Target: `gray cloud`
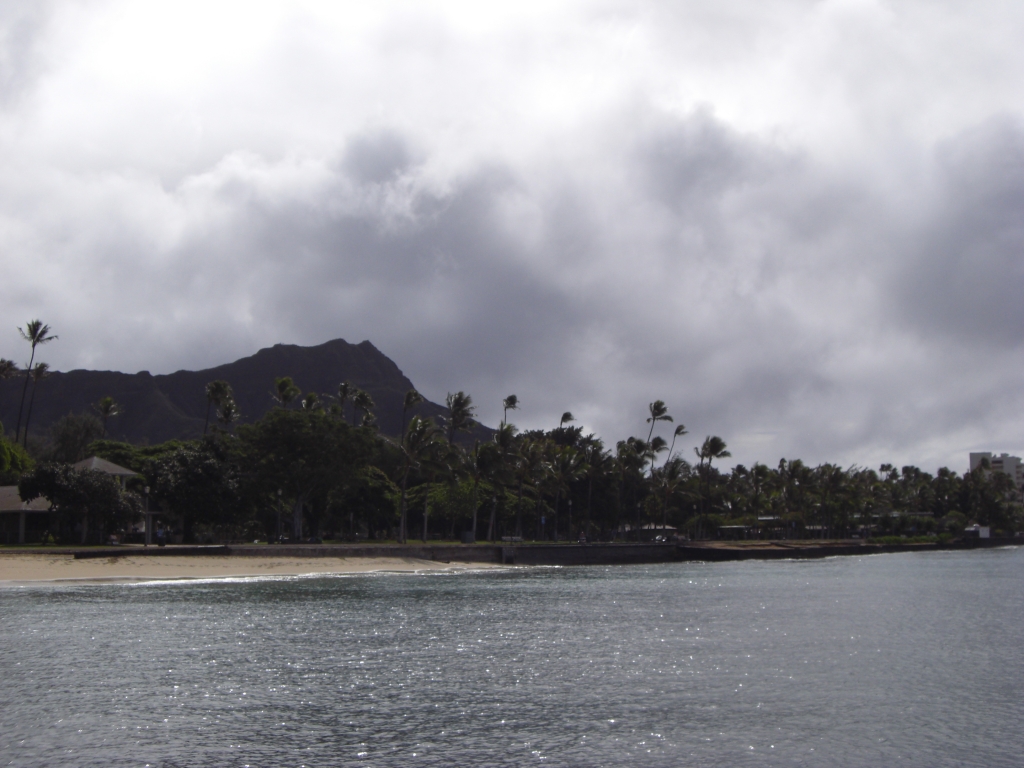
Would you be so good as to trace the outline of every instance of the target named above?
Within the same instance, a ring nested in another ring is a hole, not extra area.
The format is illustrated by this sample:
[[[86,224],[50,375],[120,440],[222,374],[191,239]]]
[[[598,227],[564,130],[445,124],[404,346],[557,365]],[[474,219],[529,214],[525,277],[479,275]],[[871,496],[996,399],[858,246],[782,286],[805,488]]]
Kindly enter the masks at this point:
[[[964,464],[969,449],[1019,450],[1024,417],[1006,411],[1024,381],[1020,362],[1022,130],[1011,91],[994,91],[964,120],[933,112],[940,128],[924,130],[893,100],[875,101],[868,38],[854,40],[848,53],[863,65],[852,74],[806,41],[847,24],[829,8],[780,1],[754,19],[725,3],[709,16],[701,4],[649,5],[650,17],[614,3],[600,13],[553,9],[551,17],[497,22],[432,15],[414,28],[389,16],[267,25],[269,43],[241,52],[192,45],[211,64],[180,93],[164,59],[138,61],[138,73],[111,69],[98,53],[62,64],[45,24],[29,35],[8,20],[4,31],[37,52],[14,64],[23,96],[2,116],[0,194],[0,330],[0,355],[21,353],[13,326],[40,315],[62,335],[46,352],[54,366],[165,370],[211,366],[277,342],[374,341],[435,401],[456,388],[472,392],[484,421],[497,421],[503,395],[519,394],[523,427],[551,427],[566,408],[610,442],[643,431],[646,403],[661,397],[694,437],[720,433],[743,463],[799,456],[810,462]],[[95,88],[88,111],[75,112],[73,84]],[[939,104],[947,92],[914,92],[914,103]],[[935,16],[924,37],[955,9],[914,9]],[[99,3],[82,12],[99,17],[120,5]],[[890,62],[902,38],[894,33],[886,42]],[[904,71],[897,80],[930,88]]]

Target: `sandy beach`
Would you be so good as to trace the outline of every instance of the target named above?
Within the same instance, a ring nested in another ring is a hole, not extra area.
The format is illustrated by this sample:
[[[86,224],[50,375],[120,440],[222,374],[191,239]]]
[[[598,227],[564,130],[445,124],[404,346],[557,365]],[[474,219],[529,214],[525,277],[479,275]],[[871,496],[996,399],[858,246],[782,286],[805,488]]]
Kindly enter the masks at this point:
[[[6,554],[0,557],[0,588],[44,582],[106,583],[242,577],[353,574],[380,572],[450,572],[502,567],[493,565],[476,563],[447,563],[411,558],[386,557],[376,558],[298,558],[294,557],[182,556],[126,556],[75,560],[71,554]]]

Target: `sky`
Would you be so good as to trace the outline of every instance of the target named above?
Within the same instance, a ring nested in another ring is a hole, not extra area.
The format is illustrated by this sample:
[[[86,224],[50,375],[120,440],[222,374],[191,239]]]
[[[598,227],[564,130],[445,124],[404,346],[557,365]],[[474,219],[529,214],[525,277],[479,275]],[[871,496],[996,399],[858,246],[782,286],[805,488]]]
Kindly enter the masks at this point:
[[[686,455],[710,433],[724,438],[736,462],[776,464],[780,458],[873,467],[886,462],[965,471],[969,451],[1024,452],[1024,7],[1014,2],[811,0],[419,2],[0,1],[0,355],[26,364],[29,350],[15,328],[39,317],[61,337],[40,351],[53,368],[163,372],[212,367],[277,343],[313,345],[337,338],[372,341],[434,402],[459,389],[471,393],[483,423],[497,424],[504,395],[517,394],[519,428],[553,428],[565,410],[608,443],[646,433],[647,403],[660,398],[688,432],[676,446]]]

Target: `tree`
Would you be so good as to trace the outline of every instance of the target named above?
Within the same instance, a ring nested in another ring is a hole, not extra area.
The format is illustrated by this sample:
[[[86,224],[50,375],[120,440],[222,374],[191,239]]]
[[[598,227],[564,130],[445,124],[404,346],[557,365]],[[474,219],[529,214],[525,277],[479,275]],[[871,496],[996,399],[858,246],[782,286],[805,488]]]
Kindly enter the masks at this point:
[[[507,412],[510,410],[517,410],[519,402],[517,397],[515,394],[511,394],[503,399],[503,415],[502,424],[507,423]]]
[[[205,390],[207,401],[207,406],[206,417],[204,427],[204,435],[206,434],[209,425],[211,410],[216,407],[220,407],[227,399],[233,398],[233,392],[229,382],[222,380],[215,380],[207,384]],[[104,428],[107,422],[104,418]]]
[[[136,495],[124,491],[117,479],[110,475],[92,470],[78,471],[69,465],[61,463],[43,464],[22,475],[18,485],[21,499],[27,502],[42,496],[50,501],[54,511],[58,513],[62,528],[71,527],[76,519],[81,518],[81,543],[86,543],[91,521],[97,528],[113,533],[113,528],[127,527],[138,514],[141,506]]]
[[[429,456],[437,442],[440,432],[431,419],[423,419],[418,416],[413,416],[403,437],[401,443],[403,462],[400,503],[399,541],[403,543],[407,540],[407,485],[410,472]]]
[[[23,447],[27,447],[27,439],[29,430],[29,426],[34,404],[34,401],[39,384],[42,380],[49,376],[49,364],[41,362],[32,367],[31,378],[33,383],[32,392],[30,398],[28,411],[26,415],[24,436],[23,441]]]
[[[560,431],[566,423],[570,423],[576,420],[575,419],[572,413],[566,410],[561,416],[558,428]]]
[[[121,407],[111,396],[106,396],[93,405],[93,409],[99,414],[103,428],[103,437],[107,436],[107,422],[110,417],[120,415],[121,411]]]
[[[548,467],[549,479],[555,490],[555,497],[553,527],[553,536],[555,540],[559,541],[558,524],[559,503],[562,492],[569,493],[571,483],[577,481],[582,476],[584,467],[583,454],[571,446],[557,446],[553,450]]]
[[[338,402],[337,407],[342,420],[347,422],[344,411],[346,403],[356,389],[349,382],[343,382],[339,384],[337,398]]]
[[[0,381],[14,378],[19,372],[17,364],[10,360],[4,358],[0,358]]]
[[[296,386],[291,377],[275,378],[275,386],[274,390],[271,394],[278,402],[281,408],[287,408],[290,402],[297,398],[301,393],[300,387]]]
[[[673,417],[668,414],[667,407],[664,402],[659,399],[649,404],[649,416],[646,420],[651,426],[647,440],[648,445],[651,445],[654,429],[659,421],[673,422]],[[654,464],[654,454],[651,453],[651,471],[653,474]]]
[[[700,449],[694,449],[699,459],[699,470],[704,481],[706,492],[701,495],[702,521],[707,518],[707,503],[710,499],[710,485],[711,467],[713,459],[719,459],[731,456],[730,452],[726,450],[726,444],[719,436],[707,436]]]
[[[673,458],[674,445],[678,437],[688,434],[687,430],[683,424],[680,424],[675,427],[671,444],[667,455],[666,464]]]
[[[473,406],[471,396],[461,391],[454,394],[448,393],[446,403],[449,414],[445,422],[447,440],[449,444],[453,444],[455,432],[468,431],[474,424],[475,407]]]
[[[201,443],[186,444],[176,450],[153,461],[145,473],[152,486],[153,494],[182,519],[182,534],[187,542],[192,540],[194,525],[198,522],[212,524],[228,522],[232,519],[238,496],[238,478],[233,468],[217,450],[213,442],[208,440]]]
[[[29,342],[31,346],[31,355],[29,363],[25,370],[26,376],[22,394],[15,434],[16,443],[20,434],[22,414],[29,381],[31,377],[37,345],[38,346],[59,338],[55,335],[50,335],[50,327],[36,319],[28,322],[23,330],[20,326],[18,330],[23,339]]]
[[[231,396],[220,403],[217,413],[218,422],[226,429],[230,429],[231,425],[240,418],[241,414],[235,401]]]
[[[310,412],[318,410],[322,410],[323,407],[318,396],[315,392],[310,392],[303,396],[301,403],[301,410]]]
[[[352,399],[354,408],[362,412],[361,426],[368,427],[373,427],[375,420],[371,411],[375,407],[375,403],[369,393],[361,389],[355,391]]]
[[[10,441],[5,437],[2,425],[0,423],[0,485],[10,485],[15,484],[23,473],[31,469],[33,463],[27,452],[20,446]]]
[[[402,414],[402,429],[401,438],[404,442],[406,431],[406,416],[407,412],[424,401],[424,397],[414,389],[410,389],[405,395],[403,399]]]

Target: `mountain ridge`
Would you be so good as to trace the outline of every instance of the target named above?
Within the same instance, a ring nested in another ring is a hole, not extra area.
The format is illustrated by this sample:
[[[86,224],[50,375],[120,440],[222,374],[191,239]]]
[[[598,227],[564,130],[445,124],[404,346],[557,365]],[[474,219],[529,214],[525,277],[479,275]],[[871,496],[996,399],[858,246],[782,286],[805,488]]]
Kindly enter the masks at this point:
[[[314,392],[320,395],[335,395],[342,380],[368,392],[376,403],[375,414],[382,434],[397,435],[401,433],[402,403],[405,393],[415,386],[394,362],[367,340],[354,345],[340,338],[313,347],[279,343],[228,363],[196,371],[182,369],[169,374],[133,373],[79,369],[64,372],[56,371],[38,385],[30,427],[31,434],[40,436],[60,417],[70,413],[93,413],[92,406],[102,398],[110,395],[122,408],[122,413],[108,420],[108,438],[140,444],[155,444],[171,439],[190,439],[202,435],[207,409],[205,385],[220,378],[232,385],[241,416],[238,423],[252,423],[276,405],[271,394],[275,378],[290,376],[303,393]],[[24,374],[0,383],[0,420],[9,432],[16,425]],[[438,419],[448,413],[443,406],[426,400],[410,412]],[[473,431],[483,438],[492,431],[479,424]],[[350,422],[355,420],[350,403],[345,410]],[[211,426],[216,423],[216,414],[211,412]]]

